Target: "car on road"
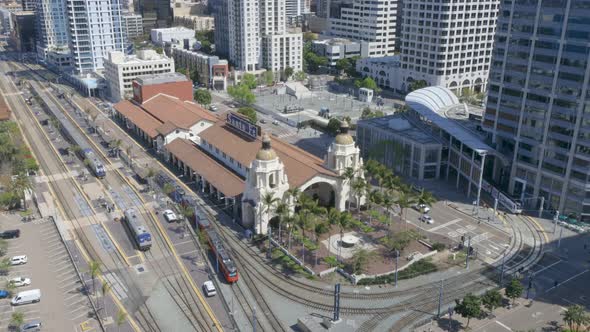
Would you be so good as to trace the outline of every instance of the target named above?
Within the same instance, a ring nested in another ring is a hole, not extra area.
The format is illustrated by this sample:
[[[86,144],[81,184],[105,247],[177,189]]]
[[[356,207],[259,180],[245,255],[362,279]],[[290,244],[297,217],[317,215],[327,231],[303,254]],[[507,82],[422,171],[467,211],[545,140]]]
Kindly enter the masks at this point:
[[[430,212],[430,207],[425,204],[414,204],[413,207],[416,210],[423,213],[427,213]]]
[[[427,223],[428,224],[433,224],[434,222],[434,220],[427,214],[423,214],[420,218],[420,220]]]
[[[8,291],[6,290],[0,290],[0,299],[6,298],[10,295]]]
[[[279,123],[278,120],[274,120],[272,123],[273,125],[277,125],[278,127]]]
[[[204,282],[202,287],[204,292],[207,297],[210,297],[216,295],[216,290],[214,285],[212,281],[209,280]]]
[[[167,222],[174,222],[178,220],[178,218],[175,213],[171,210],[168,209],[163,212],[163,215]]]
[[[209,109],[214,112],[218,111],[218,110],[217,106],[213,105],[210,105]]]
[[[16,256],[13,256],[10,260],[10,264],[14,266],[15,265],[22,265],[27,263],[28,259],[26,255],[20,255]]]
[[[31,282],[30,278],[20,277],[17,277],[10,279],[9,282],[10,283],[17,287],[27,286],[31,284]]]
[[[1,232],[0,233],[0,238],[6,239],[19,238],[20,236],[20,230],[18,229],[14,230],[8,230]]]
[[[260,119],[259,122],[263,124],[266,124],[266,120],[264,119]]]
[[[22,325],[21,324],[20,331],[23,332],[27,332],[32,331],[30,332],[37,331],[41,331],[42,324],[40,320],[33,320],[29,322]]]

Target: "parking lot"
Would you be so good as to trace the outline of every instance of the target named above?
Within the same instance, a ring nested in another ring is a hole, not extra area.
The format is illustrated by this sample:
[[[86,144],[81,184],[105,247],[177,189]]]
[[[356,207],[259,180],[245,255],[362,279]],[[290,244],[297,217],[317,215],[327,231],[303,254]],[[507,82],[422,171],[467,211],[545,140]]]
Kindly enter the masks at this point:
[[[10,324],[12,313],[16,311],[24,313],[24,322],[39,318],[42,322],[44,331],[82,331],[81,324],[90,328],[85,331],[90,331],[97,325],[95,321],[91,319],[92,309],[88,298],[85,294],[75,270],[54,224],[44,219],[38,219],[25,223],[21,222],[21,217],[17,214],[3,214],[2,219],[2,229],[20,229],[21,233],[20,238],[5,240],[9,243],[7,257],[18,255],[27,255],[28,260],[27,264],[12,267],[0,285],[4,288],[8,279],[20,276],[30,278],[32,283],[28,286],[18,287],[15,292],[33,289],[41,289],[41,302],[34,304],[28,304],[16,307],[10,306],[10,299],[0,300],[0,326],[4,329]]]

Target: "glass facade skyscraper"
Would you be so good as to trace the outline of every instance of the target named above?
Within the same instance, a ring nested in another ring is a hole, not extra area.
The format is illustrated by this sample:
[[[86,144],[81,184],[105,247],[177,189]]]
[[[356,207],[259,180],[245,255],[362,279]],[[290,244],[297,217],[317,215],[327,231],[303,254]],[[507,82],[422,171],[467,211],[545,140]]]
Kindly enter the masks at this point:
[[[483,127],[498,150],[513,161],[505,170],[506,175],[498,180],[510,193],[522,199],[525,205],[537,207],[543,196],[547,207],[567,213],[573,213],[585,220],[590,220],[590,0],[503,0],[500,9],[489,80],[489,91],[483,123]]]

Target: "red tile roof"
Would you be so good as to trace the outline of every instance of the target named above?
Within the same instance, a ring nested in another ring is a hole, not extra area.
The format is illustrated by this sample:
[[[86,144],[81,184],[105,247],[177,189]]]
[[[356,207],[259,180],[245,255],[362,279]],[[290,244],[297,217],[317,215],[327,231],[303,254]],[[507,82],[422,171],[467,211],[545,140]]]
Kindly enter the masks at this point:
[[[194,171],[203,177],[223,194],[228,197],[234,197],[242,193],[245,188],[245,184],[243,180],[235,174],[227,169],[198,148],[191,141],[178,138],[166,145],[166,149]]]
[[[280,161],[284,164],[290,187],[299,187],[310,179],[319,174],[323,174],[329,176],[337,176],[337,174],[323,166],[324,162],[323,160],[295,146],[273,137],[271,140],[272,147],[276,152]],[[260,137],[255,140],[251,140],[238,133],[222,121],[220,121],[199,134],[200,137],[210,143],[215,147],[246,167],[249,167],[251,163],[255,158],[256,154],[260,149],[262,144]]]
[[[114,105],[115,110],[116,110],[144,132],[151,138],[153,139],[158,136],[157,128],[162,124],[161,122],[147,113],[141,110],[141,108],[135,104],[127,100],[124,100]]]

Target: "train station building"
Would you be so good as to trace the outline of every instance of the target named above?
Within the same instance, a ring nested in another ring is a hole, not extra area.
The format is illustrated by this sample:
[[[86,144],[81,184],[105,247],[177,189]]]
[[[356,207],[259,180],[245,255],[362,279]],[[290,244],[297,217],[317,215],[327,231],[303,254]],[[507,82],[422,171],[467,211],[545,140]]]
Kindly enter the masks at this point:
[[[260,234],[267,233],[269,223],[276,215],[272,208],[265,205],[265,198],[271,197],[286,203],[290,210],[294,210],[296,201],[287,194],[289,189],[297,188],[300,192],[317,199],[320,205],[345,210],[348,204],[364,204],[364,197],[356,197],[351,188],[351,180],[342,176],[347,168],[352,168],[358,176],[362,176],[362,160],[359,149],[348,132],[348,126],[344,125],[322,159],[277,138],[271,138],[258,127],[237,113],[213,114],[194,103],[173,94],[158,94],[141,102],[137,95],[131,100],[122,101],[114,105],[114,117],[147,146],[154,149],[179,170],[187,182],[233,216],[236,221]],[[135,94],[142,92],[138,89]]]

